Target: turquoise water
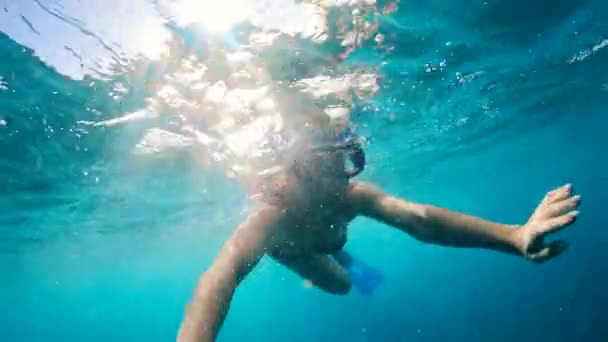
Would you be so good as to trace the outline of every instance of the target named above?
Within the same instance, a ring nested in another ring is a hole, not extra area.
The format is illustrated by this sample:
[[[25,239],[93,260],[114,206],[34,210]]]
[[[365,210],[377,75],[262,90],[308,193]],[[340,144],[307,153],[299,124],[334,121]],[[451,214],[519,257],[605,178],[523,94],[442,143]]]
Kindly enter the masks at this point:
[[[608,337],[604,309],[608,303],[608,267],[602,250],[608,242],[603,196],[608,188],[607,138],[608,70],[608,5],[602,1],[484,1],[401,1],[397,11],[378,18],[384,41],[378,45],[373,35],[350,54],[340,68],[377,68],[380,89],[372,96],[356,100],[352,121],[367,140],[368,167],[359,179],[375,182],[394,194],[507,223],[523,223],[546,191],[570,181],[583,197],[582,216],[572,228],[558,234],[570,242],[570,249],[560,258],[542,265],[486,251],[449,249],[421,244],[399,232],[363,218],[354,222],[346,248],[384,273],[386,281],[371,298],[354,293],[338,298],[304,286],[301,279],[265,258],[238,290],[218,341],[346,340],[351,341],[605,341]],[[199,28],[161,21],[164,1],[96,4],[91,1],[0,1],[0,209],[0,340],[8,341],[172,341],[199,273],[209,265],[222,243],[248,212],[245,191],[216,164],[210,166],[178,151],[162,158],[134,156],[133,149],[149,127],[173,128],[173,117],[113,126],[95,126],[85,122],[102,122],[145,107],[153,83],[174,72],[170,65],[193,52],[208,59],[213,49],[202,43],[228,33],[203,33]],[[294,49],[325,57],[334,46],[304,42],[265,49],[272,80],[315,71],[281,68]],[[185,39],[184,46],[163,57],[156,40],[172,42]],[[229,33],[236,45],[244,27],[236,27]]]

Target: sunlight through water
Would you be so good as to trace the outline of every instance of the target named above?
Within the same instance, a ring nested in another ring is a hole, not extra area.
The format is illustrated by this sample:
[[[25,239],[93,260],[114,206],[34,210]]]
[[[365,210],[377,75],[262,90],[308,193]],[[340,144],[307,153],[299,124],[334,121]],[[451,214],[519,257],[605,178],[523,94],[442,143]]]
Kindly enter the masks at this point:
[[[198,158],[222,164],[230,175],[268,172],[277,168],[280,159],[285,159],[293,144],[306,138],[308,127],[345,127],[354,103],[372,97],[379,89],[376,63],[351,66],[346,62],[347,56],[377,32],[380,13],[374,1],[329,1],[251,0],[203,1],[187,0],[176,2],[162,0],[156,3],[157,11],[171,24],[182,29],[194,27],[195,42],[186,42],[173,28],[174,39],[167,43],[168,51],[158,65],[160,79],[147,85],[148,95],[142,108],[103,120],[81,121],[83,125],[100,127],[135,124],[144,121],[169,123],[149,129],[132,151],[137,155],[174,153],[178,151],[192,151]],[[247,29],[236,35],[230,30],[238,23],[247,23]],[[331,10],[338,24],[331,31],[328,23]],[[204,35],[197,27],[212,35]],[[340,45],[329,49],[335,42]]]
[[[316,208],[317,200],[346,182],[342,172],[355,166],[355,160],[316,162],[339,148],[365,162],[365,170],[352,181],[370,183],[392,196],[512,224],[523,224],[545,192],[568,181],[583,195],[585,209],[575,227],[559,233],[572,247],[554,263],[538,268],[512,256],[430,246],[368,218],[354,219],[346,248],[363,263],[383,271],[387,280],[372,297],[358,294],[331,299],[309,281],[304,281],[265,256],[239,289],[218,341],[557,341],[608,341],[604,310],[608,285],[606,274],[603,198],[608,172],[605,155],[608,99],[608,7],[605,0],[517,1],[286,0],[0,0],[0,267],[3,275],[0,296],[0,341],[174,341],[198,276],[209,267],[226,240],[261,202],[295,199],[288,214],[323,223],[345,202],[329,200]],[[289,188],[288,174],[303,185]],[[362,143],[353,151],[346,150],[352,140]],[[339,226],[353,216],[349,209]],[[323,235],[323,225],[311,228]]]
[[[252,11],[249,0],[224,0],[220,1],[210,0],[184,0],[175,4],[176,19],[180,25],[184,25],[199,24],[204,26],[208,30],[212,32],[221,32],[229,29],[234,24],[245,19],[250,16]]]

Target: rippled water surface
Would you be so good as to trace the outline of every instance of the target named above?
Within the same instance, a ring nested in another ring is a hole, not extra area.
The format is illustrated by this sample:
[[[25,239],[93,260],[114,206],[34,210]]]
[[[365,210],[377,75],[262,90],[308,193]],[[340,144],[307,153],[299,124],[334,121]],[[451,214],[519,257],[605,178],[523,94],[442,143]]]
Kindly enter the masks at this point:
[[[220,245],[249,210],[247,196],[238,179],[278,171],[281,161],[320,121],[341,125],[350,120],[365,143],[369,166],[359,178],[377,183],[394,194],[509,223],[522,223],[546,190],[571,181],[583,195],[582,217],[574,227],[562,233],[572,246],[558,261],[534,266],[511,256],[427,246],[371,221],[354,221],[348,249],[385,273],[386,281],[373,297],[333,297],[303,286],[301,280],[266,258],[238,291],[219,341],[349,340],[358,341],[605,341],[608,337],[602,310],[608,303],[608,271],[602,251],[608,240],[602,203],[607,188],[608,4],[600,0],[515,1],[235,0],[158,0],[106,1],[0,0],[0,339],[4,341],[161,341],[173,339],[197,276],[208,266]]]

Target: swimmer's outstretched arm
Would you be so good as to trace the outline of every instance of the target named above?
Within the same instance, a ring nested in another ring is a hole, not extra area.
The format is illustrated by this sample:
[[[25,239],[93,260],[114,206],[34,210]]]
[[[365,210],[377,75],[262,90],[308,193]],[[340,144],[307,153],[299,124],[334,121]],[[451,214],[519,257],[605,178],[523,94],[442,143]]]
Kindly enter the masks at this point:
[[[561,254],[567,247],[566,242],[560,240],[546,245],[543,237],[574,223],[579,211],[572,211],[580,205],[580,196],[574,196],[572,187],[567,185],[548,193],[532,215],[526,224],[520,226],[495,223],[471,216],[428,205],[413,203],[392,196],[371,185],[363,183],[355,183],[349,192],[349,199],[355,210],[360,214],[373,218],[402,230],[421,241],[447,246],[491,249],[504,252],[522,255],[535,262],[541,262]]]
[[[239,227],[225,244],[209,269],[201,275],[176,339],[180,342],[209,342],[214,341],[228,310],[233,295],[236,288],[263,255],[282,216],[280,209],[272,207],[264,207],[249,216],[247,220]]]

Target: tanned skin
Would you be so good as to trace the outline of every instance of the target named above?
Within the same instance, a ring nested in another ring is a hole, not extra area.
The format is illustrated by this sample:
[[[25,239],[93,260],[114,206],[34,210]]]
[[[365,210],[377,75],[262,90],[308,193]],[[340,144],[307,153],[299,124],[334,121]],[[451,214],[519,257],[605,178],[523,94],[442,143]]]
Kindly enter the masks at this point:
[[[360,182],[346,183],[338,190],[316,197],[314,209],[297,212],[291,204],[261,204],[238,228],[226,242],[209,269],[201,275],[177,337],[178,342],[209,342],[214,341],[227,314],[235,289],[253,268],[261,257],[267,254],[325,291],[336,294],[347,294],[351,288],[350,277],[332,254],[339,253],[346,240],[346,230],[348,223],[358,216],[368,217],[400,230],[422,242],[444,246],[468,248],[481,248],[522,256],[534,262],[540,263],[560,255],[568,246],[563,240],[545,244],[545,237],[572,224],[577,219],[580,196],[575,196],[571,185],[566,185],[549,192],[540,203],[527,222],[521,225],[509,225],[493,222],[430,205],[416,203],[392,196],[373,185]]]

